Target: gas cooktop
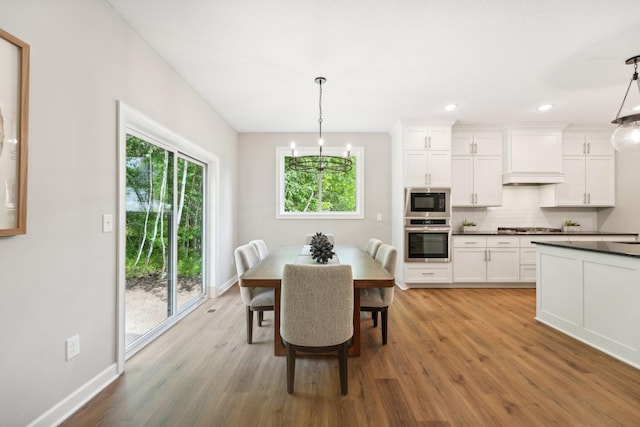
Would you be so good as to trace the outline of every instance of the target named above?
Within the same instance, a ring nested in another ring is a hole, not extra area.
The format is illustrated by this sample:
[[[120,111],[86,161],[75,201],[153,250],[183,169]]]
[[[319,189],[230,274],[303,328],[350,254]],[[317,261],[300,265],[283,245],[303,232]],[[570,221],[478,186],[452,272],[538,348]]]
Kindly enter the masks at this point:
[[[562,232],[561,228],[534,227],[497,227],[497,234],[541,234],[558,233]]]

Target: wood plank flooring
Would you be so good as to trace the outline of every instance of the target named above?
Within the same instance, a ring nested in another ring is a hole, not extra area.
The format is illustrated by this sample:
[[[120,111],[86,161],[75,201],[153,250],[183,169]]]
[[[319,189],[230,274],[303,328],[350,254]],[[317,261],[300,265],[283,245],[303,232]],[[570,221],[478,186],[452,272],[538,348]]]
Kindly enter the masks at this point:
[[[254,328],[254,345],[245,344],[244,308],[236,287],[221,297],[206,301],[201,307],[127,362],[125,374],[62,424],[68,426],[479,426],[640,426],[640,371],[535,321],[535,289],[425,289],[397,290],[389,314],[389,344],[382,347],[380,331],[362,314],[362,356],[349,359],[349,395],[340,396],[337,358],[325,356],[305,357],[297,360],[295,394],[286,393],[285,357],[273,357],[272,313],[266,313],[266,325]]]

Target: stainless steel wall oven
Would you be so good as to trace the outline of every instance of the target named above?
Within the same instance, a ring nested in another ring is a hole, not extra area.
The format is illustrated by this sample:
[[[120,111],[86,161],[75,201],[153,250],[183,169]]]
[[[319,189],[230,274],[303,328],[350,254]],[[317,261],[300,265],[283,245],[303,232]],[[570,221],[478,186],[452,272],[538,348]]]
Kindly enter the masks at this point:
[[[405,223],[405,262],[450,262],[451,227],[449,218],[435,219],[412,219],[406,218]]]

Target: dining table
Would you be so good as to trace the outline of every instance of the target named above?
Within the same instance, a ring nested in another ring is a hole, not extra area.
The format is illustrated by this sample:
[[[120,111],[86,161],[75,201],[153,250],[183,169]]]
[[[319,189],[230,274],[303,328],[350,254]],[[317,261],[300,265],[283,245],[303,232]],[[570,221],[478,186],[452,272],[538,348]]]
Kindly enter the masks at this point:
[[[274,287],[274,355],[279,356],[285,356],[285,349],[280,336],[280,287],[285,264],[319,264],[312,258],[309,245],[300,245],[298,246],[284,246],[273,251],[257,265],[244,273],[239,279],[240,286],[247,287]],[[353,321],[354,331],[353,344],[349,352],[349,356],[359,356],[361,349],[360,318],[360,289],[367,288],[395,287],[395,277],[360,248],[354,245],[337,245],[333,247],[334,255],[327,264],[347,264],[351,266],[354,286],[354,306]]]

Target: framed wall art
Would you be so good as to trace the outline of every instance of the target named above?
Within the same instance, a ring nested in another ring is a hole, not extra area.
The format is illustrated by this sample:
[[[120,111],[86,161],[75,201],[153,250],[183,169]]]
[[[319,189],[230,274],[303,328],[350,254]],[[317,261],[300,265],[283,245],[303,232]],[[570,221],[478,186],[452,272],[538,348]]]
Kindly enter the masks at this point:
[[[29,64],[29,45],[0,28],[0,236],[12,236],[26,233],[27,206],[27,164],[28,142]]]

